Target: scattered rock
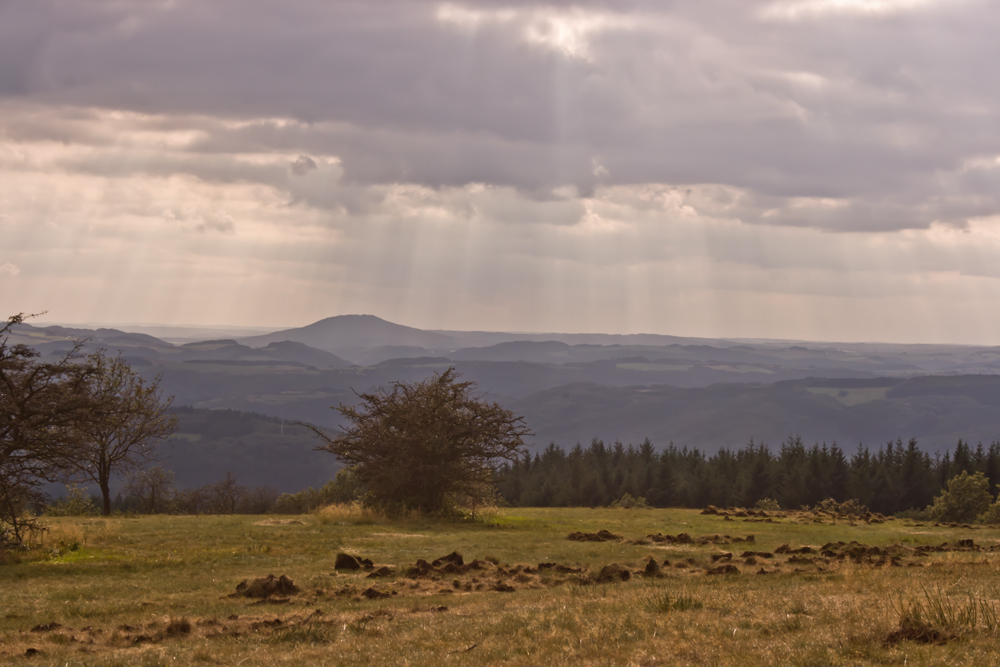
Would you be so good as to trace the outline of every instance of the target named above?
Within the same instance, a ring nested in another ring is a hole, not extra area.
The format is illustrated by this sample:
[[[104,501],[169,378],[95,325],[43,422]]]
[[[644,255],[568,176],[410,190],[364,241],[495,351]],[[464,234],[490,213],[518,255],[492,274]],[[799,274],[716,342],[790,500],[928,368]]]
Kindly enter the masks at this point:
[[[656,577],[661,575],[661,570],[659,565],[654,558],[650,558],[647,562],[643,572],[643,575],[647,577]]]

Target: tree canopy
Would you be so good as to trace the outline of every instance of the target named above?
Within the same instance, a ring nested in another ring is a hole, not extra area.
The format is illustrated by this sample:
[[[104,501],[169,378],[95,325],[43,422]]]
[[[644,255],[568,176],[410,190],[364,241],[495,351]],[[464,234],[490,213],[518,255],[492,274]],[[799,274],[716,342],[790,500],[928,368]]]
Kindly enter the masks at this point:
[[[523,436],[531,435],[522,418],[494,403],[487,402],[474,394],[475,382],[460,381],[453,367],[422,382],[412,383],[395,382],[390,387],[359,395],[360,403],[356,406],[341,405],[336,408],[350,423],[339,436],[331,437],[317,429],[312,429],[325,443],[316,449],[333,453],[351,470],[370,503],[391,510],[412,510],[438,512],[463,501],[480,502],[493,491],[495,470],[501,461],[516,461],[523,453]]]

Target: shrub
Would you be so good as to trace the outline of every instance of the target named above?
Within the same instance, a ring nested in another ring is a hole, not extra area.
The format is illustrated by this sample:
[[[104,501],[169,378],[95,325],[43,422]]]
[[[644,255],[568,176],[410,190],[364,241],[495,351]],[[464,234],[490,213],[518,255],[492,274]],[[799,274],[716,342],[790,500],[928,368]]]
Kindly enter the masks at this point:
[[[100,513],[99,508],[92,497],[86,493],[86,487],[82,488],[75,484],[67,484],[67,496],[59,499],[45,508],[43,515],[53,517],[82,516],[94,516]]]
[[[948,488],[935,498],[933,505],[929,509],[930,517],[937,521],[964,523],[972,522],[989,510],[993,499],[989,492],[989,481],[982,472],[977,472],[971,476],[965,471],[947,481]]]
[[[523,454],[523,437],[531,434],[519,416],[474,394],[475,383],[461,382],[452,367],[443,373],[414,384],[393,382],[390,389],[379,388],[373,393],[359,394],[360,403],[356,406],[341,405],[337,409],[350,424],[341,434],[333,438],[316,428],[310,427],[323,442],[318,449],[332,453],[351,470],[365,490],[365,502],[384,511],[416,510],[427,513],[442,513],[463,503],[480,506],[493,495],[495,471],[501,462],[516,463]]]
[[[861,517],[866,515],[870,512],[867,507],[859,501],[855,499],[851,499],[838,503],[834,498],[827,498],[819,503],[811,509],[817,512],[825,512],[839,516],[856,517]]]
[[[271,511],[280,514],[305,514],[327,505],[334,505],[349,504],[360,498],[360,488],[354,475],[348,469],[341,469],[334,479],[318,490],[310,487],[293,494],[282,494],[275,502]]]
[[[1000,500],[990,505],[988,509],[977,518],[977,522],[984,524],[996,525],[1000,524]]]
[[[772,498],[769,497],[758,500],[755,506],[757,510],[768,511],[779,511],[781,508],[778,502]]]
[[[636,498],[626,492],[620,499],[612,503],[611,507],[626,509],[649,509],[645,498],[641,497]]]

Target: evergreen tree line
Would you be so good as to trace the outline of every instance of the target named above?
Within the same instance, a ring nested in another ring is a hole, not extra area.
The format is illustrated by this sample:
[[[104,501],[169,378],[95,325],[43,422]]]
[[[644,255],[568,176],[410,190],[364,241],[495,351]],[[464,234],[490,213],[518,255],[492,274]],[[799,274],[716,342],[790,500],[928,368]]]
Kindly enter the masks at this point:
[[[498,490],[506,504],[523,507],[608,506],[628,494],[656,507],[754,507],[760,500],[773,499],[785,509],[813,506],[830,497],[841,503],[851,498],[882,514],[926,509],[951,478],[963,472],[984,474],[993,490],[1000,481],[1000,442],[973,447],[960,439],[953,452],[931,455],[919,449],[917,440],[888,442],[875,452],[862,445],[850,456],[838,444],[806,446],[799,437],[789,437],[775,453],[762,442],[734,450],[724,449],[710,456],[696,448],[669,446],[658,452],[648,438],[638,447],[617,442],[609,446],[597,438],[586,448],[578,444],[568,452],[553,443],[535,456],[527,455],[519,462],[500,467]]]

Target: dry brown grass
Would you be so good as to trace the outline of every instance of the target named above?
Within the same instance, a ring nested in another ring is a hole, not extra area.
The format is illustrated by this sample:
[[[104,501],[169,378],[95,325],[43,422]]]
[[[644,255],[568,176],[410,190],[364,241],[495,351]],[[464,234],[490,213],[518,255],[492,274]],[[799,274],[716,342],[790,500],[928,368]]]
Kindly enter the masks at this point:
[[[55,521],[62,538],[83,538],[79,550],[0,569],[7,581],[0,593],[0,662],[19,662],[33,648],[32,665],[282,664],[549,665],[972,665],[997,664],[1000,530],[922,526],[900,521],[850,526],[781,521],[771,524],[741,523],[682,510],[508,510],[488,524],[431,522],[415,517],[396,522],[339,508],[325,522],[320,514],[297,518],[301,524],[257,525],[261,517],[153,517],[101,526],[84,519]],[[290,576],[301,590],[295,594],[262,599],[229,597],[241,580],[270,574]],[[373,559],[373,570],[335,572],[332,561],[339,550]],[[595,533],[603,528],[624,538],[605,542],[578,542],[565,539],[570,532]],[[839,559],[840,548],[822,556],[820,546],[841,540],[870,546]],[[657,543],[643,538],[655,533],[692,535],[693,543]],[[631,576],[595,584],[604,566],[614,563]],[[663,563],[659,576],[643,576],[649,557]],[[747,566],[741,550],[773,554]],[[707,574],[720,563],[731,564],[739,574]],[[465,556],[462,563],[433,560],[456,550]],[[393,570],[387,577],[369,578],[382,565]],[[753,545],[728,539],[752,533]],[[943,551],[919,549],[949,544]],[[411,571],[420,558],[428,565]],[[796,553],[807,546],[817,553]]]

